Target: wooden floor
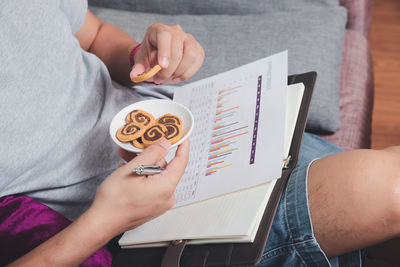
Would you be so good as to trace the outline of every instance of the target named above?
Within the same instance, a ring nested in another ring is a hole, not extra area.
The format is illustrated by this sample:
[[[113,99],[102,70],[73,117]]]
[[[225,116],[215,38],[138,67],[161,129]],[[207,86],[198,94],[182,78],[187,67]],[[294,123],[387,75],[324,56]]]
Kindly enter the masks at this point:
[[[400,0],[375,0],[370,35],[370,41],[374,65],[375,91],[372,132],[372,148],[382,148],[387,146],[400,144]]]

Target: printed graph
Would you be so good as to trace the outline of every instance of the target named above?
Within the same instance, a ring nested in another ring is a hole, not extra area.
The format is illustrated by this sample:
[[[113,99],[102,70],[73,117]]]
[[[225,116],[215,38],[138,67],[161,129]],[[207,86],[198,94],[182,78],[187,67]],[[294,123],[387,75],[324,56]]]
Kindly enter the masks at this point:
[[[234,98],[234,94],[237,94],[241,90],[241,86],[236,86],[223,89],[218,92],[217,107],[215,115],[214,124],[212,129],[210,145],[208,153],[207,165],[205,175],[208,176],[217,172],[218,170],[232,166],[232,162],[230,160],[230,156],[238,150],[237,139],[241,136],[248,134],[248,125],[245,125],[236,119],[238,118],[237,114],[240,110],[240,105],[235,104],[230,100]]]
[[[282,154],[285,117],[287,53],[283,53],[270,58],[266,58],[221,74],[180,87],[174,88],[174,101],[181,103],[190,109],[194,118],[194,127],[190,137],[191,141],[189,159],[186,169],[175,191],[176,203],[175,208],[263,183],[268,179],[280,176],[282,166],[281,157],[277,156]],[[261,172],[264,175],[253,175]]]

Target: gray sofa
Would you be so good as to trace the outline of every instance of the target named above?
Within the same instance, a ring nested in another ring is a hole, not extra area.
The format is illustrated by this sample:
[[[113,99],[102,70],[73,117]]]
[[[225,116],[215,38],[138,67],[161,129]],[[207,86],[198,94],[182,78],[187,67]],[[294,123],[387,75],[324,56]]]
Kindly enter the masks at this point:
[[[373,0],[207,0],[89,0],[90,9],[103,20],[120,27],[140,42],[147,27],[155,22],[170,24],[180,24],[185,31],[193,34],[205,48],[206,56],[203,67],[189,82],[194,81],[221,72],[286,49],[289,53],[289,74],[311,71],[318,71],[318,76],[306,130],[315,133],[345,149],[368,148],[370,144],[373,100],[373,69],[368,38]],[[389,263],[399,265],[399,259],[386,243],[366,251],[375,260],[366,261],[367,266],[394,266],[379,260],[383,250],[393,258]],[[398,247],[399,239],[386,242],[394,248]]]
[[[201,1],[179,0],[151,0],[147,1],[137,0],[89,0],[90,8],[100,18],[121,28],[140,42],[143,38],[146,28],[154,22],[169,24],[180,24],[186,32],[192,33],[205,49],[206,55],[204,64],[200,70],[189,82],[197,80],[241,65],[283,50],[289,50],[289,74],[317,71],[318,77],[307,123],[307,131],[317,133],[346,149],[369,147],[372,103],[372,79],[368,78],[364,84],[365,77],[372,77],[368,43],[364,34],[366,23],[357,22],[363,19],[352,13],[358,13],[361,8],[368,10],[368,4],[357,5],[358,8],[351,7],[351,3],[358,1],[320,0],[309,1],[305,0],[222,0],[217,1],[205,0]],[[348,83],[350,78],[361,80],[361,85],[354,89],[354,82]],[[345,29],[355,25],[363,30]],[[369,65],[357,66],[360,62]],[[350,118],[345,114],[352,114]]]

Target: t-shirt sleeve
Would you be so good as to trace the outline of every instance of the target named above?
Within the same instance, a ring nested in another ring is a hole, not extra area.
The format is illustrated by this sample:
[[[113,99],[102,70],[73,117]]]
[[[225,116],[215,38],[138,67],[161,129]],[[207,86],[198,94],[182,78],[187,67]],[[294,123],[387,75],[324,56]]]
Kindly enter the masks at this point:
[[[65,14],[69,21],[71,26],[72,33],[74,34],[80,29],[84,22],[88,8],[88,5],[87,0],[60,0],[60,8],[64,14]]]

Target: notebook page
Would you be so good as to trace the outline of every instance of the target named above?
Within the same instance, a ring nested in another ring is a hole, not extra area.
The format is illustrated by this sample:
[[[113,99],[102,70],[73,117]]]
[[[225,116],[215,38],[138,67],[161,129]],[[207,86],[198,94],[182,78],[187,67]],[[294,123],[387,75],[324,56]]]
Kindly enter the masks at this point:
[[[215,243],[232,242],[234,236],[234,242],[248,242],[253,241],[268,200],[276,181],[272,181],[265,184],[201,202],[171,210],[167,212],[163,215],[135,229],[125,233],[119,242],[123,248],[157,246],[168,245],[170,240],[183,239],[196,239],[189,242],[198,244],[205,243]],[[285,127],[285,147],[289,147],[291,142],[304,90],[304,84],[295,84],[288,87],[286,126]],[[255,200],[252,204],[245,201],[249,199]],[[231,224],[230,221],[241,224]]]
[[[290,146],[291,146],[292,138],[294,133],[298,115],[301,105],[302,99],[304,92],[305,88],[303,83],[293,84],[288,86],[287,100],[286,111],[286,120],[285,118],[286,124],[285,129],[284,154],[283,153],[285,159],[289,154]]]
[[[234,236],[248,236],[251,232],[254,218],[257,214],[264,199],[268,199],[273,188],[272,181],[264,184],[219,197],[200,202],[190,205],[179,207],[168,211],[163,215],[132,230],[125,233],[118,243],[125,248],[128,245],[149,243],[167,241],[179,239],[199,239],[228,238]]]
[[[286,109],[286,118],[285,137],[284,148],[285,154],[285,158],[289,155],[289,151],[297,120],[298,114],[300,110],[302,99],[304,92],[305,87],[303,83],[299,83],[288,86],[287,102]],[[259,208],[258,213],[255,217],[250,227],[251,231],[249,235],[245,236],[238,237],[222,238],[216,238],[212,240],[197,239],[189,241],[189,244],[219,243],[236,242],[253,242],[260,224],[265,209],[268,203],[269,198],[276,180],[271,181],[268,189],[266,189],[265,197]],[[248,197],[251,197],[252,189],[248,189]]]
[[[194,118],[194,128],[190,138],[191,142],[190,159],[185,172],[175,192],[177,202],[176,207],[207,199],[257,185],[280,177],[282,165],[283,145],[285,121],[286,90],[287,84],[287,52],[282,52],[226,72],[175,89],[174,100],[183,104],[192,111]]]

